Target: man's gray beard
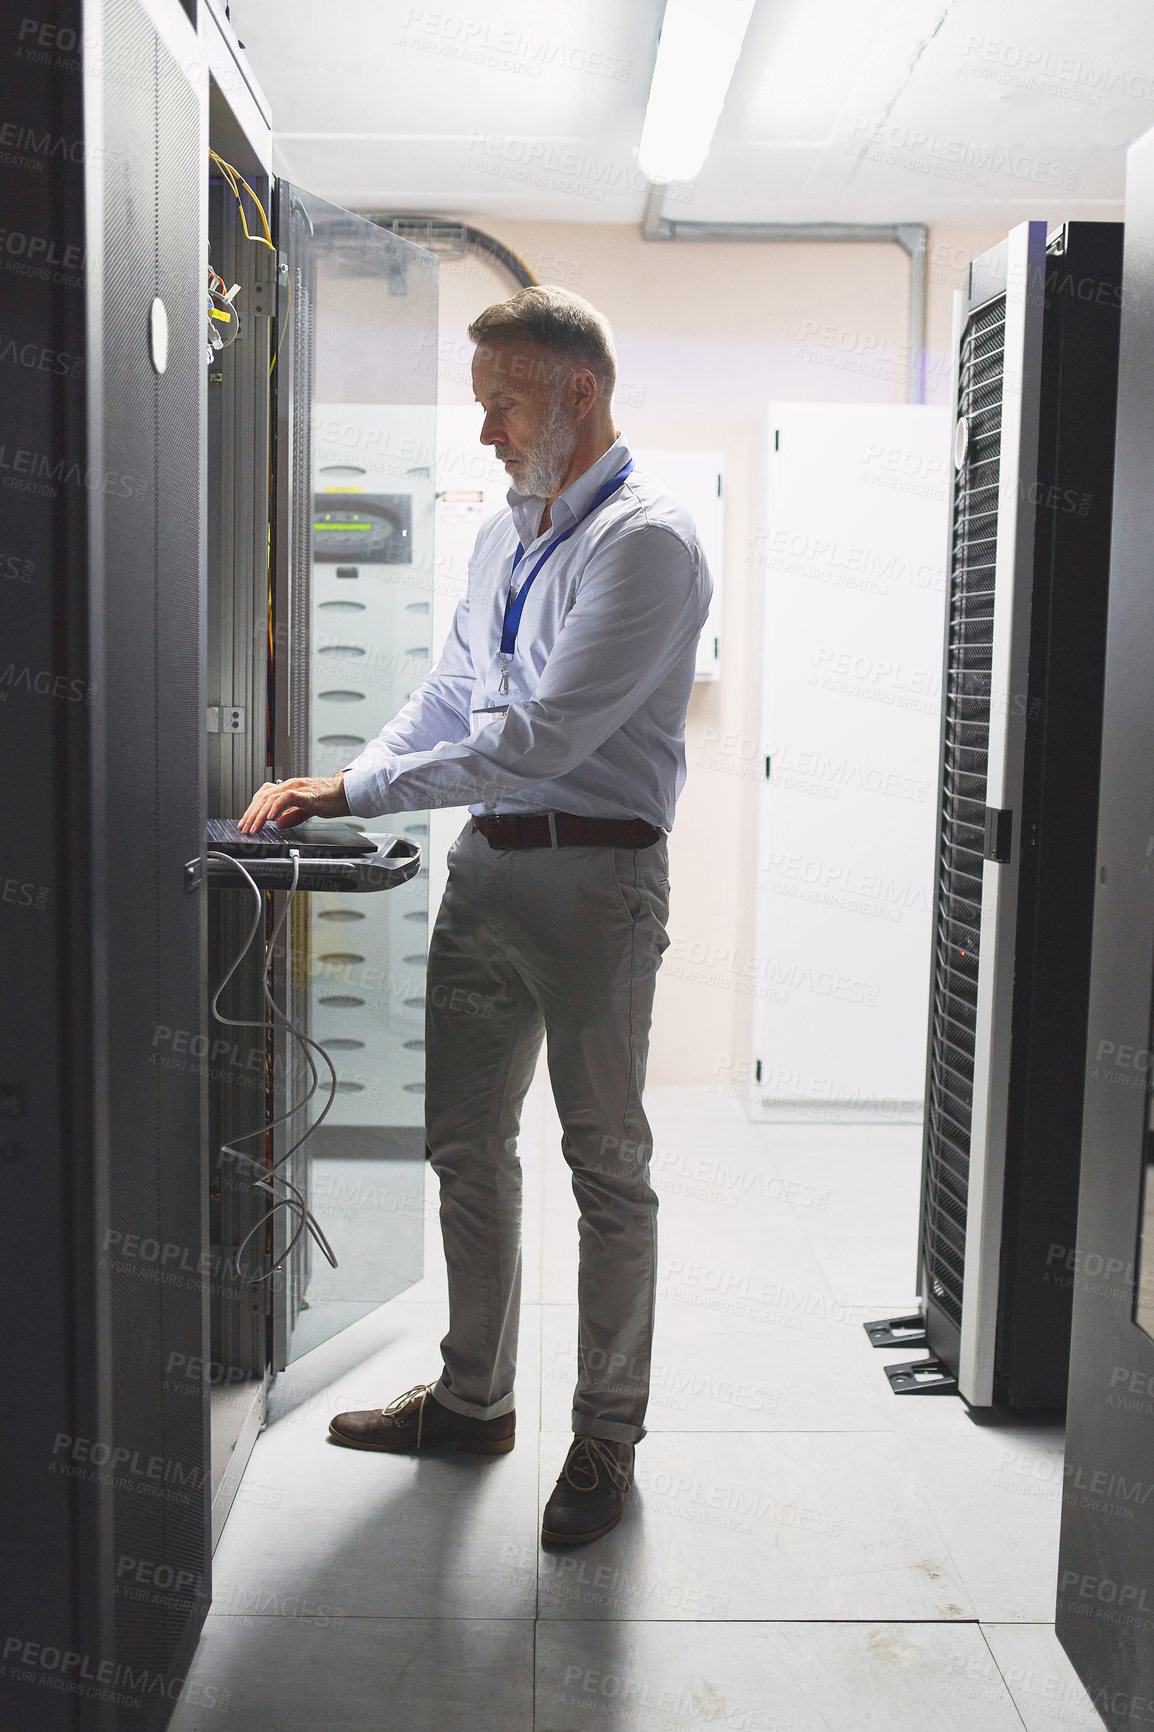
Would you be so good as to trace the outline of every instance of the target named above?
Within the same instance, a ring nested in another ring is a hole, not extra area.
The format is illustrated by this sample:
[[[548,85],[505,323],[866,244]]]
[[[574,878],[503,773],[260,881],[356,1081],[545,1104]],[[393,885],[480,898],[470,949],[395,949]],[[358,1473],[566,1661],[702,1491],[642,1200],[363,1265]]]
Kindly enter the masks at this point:
[[[554,497],[560,490],[569,469],[576,443],[576,436],[563,406],[555,402],[534,445],[523,453],[520,471],[516,484],[518,491],[525,495],[546,499]]]

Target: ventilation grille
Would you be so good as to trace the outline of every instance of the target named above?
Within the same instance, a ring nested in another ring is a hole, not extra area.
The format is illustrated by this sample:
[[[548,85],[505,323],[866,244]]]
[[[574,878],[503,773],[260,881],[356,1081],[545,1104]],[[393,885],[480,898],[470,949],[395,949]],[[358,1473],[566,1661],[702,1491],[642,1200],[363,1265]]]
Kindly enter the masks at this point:
[[[973,317],[965,333],[961,355],[958,410],[969,431],[965,459],[956,477],[944,694],[944,751],[939,824],[939,868],[935,915],[935,941],[922,1233],[929,1295],[948,1318],[960,1329],[970,1151],[990,703],[1006,300],[1001,296]]]

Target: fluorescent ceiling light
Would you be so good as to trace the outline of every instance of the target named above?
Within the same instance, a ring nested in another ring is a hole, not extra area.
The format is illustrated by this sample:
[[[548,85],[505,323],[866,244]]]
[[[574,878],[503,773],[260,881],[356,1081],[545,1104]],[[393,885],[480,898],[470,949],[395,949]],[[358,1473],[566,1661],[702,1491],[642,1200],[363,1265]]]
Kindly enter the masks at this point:
[[[667,0],[639,150],[639,166],[649,179],[660,182],[691,180],[700,172],[707,156],[752,12],[754,0]]]

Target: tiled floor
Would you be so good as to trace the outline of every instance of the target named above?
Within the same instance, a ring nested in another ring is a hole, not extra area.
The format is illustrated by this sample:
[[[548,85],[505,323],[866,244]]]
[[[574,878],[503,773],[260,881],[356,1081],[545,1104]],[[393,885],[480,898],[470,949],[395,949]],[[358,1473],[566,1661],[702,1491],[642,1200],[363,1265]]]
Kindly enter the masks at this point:
[[[701,1089],[651,1090],[663,1265],[649,1434],[638,1451],[637,1486],[622,1526],[594,1546],[566,1555],[540,1551],[539,1512],[564,1457],[575,1344],[576,1216],[547,1095],[535,1085],[525,1119],[526,1253],[516,1450],[492,1461],[388,1458],[328,1445],[326,1418],[339,1408],[379,1405],[436,1373],[446,1305],[434,1200],[430,1191],[424,1280],[293,1365],[282,1377],[215,1560],[215,1601],[174,1732],[670,1732],[709,1726],[803,1732],[1100,1732],[1100,1724],[1051,1631],[1061,1475],[1061,1433],[1038,1425],[976,1425],[955,1398],[894,1398],[860,1322],[911,1306],[920,1136],[915,1127],[751,1126],[735,1103]]]

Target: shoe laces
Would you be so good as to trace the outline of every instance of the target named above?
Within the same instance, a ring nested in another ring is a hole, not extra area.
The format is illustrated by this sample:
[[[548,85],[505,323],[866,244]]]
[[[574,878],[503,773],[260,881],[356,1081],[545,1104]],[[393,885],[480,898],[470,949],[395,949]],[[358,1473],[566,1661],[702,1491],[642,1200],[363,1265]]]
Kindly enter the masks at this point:
[[[600,1469],[604,1471],[611,1484],[622,1493],[628,1493],[631,1482],[629,1473],[606,1441],[584,1435],[574,1441],[565,1463],[562,1476],[576,1491],[593,1491],[598,1488]],[[573,1469],[590,1482],[582,1484],[574,1477]]]
[[[434,1386],[434,1382],[423,1385],[418,1385],[398,1397],[386,1407],[379,1409],[382,1415],[395,1416],[399,1419],[404,1409],[411,1404],[417,1403],[417,1432],[416,1449],[420,1448],[423,1425],[423,1415],[426,1403]]]

